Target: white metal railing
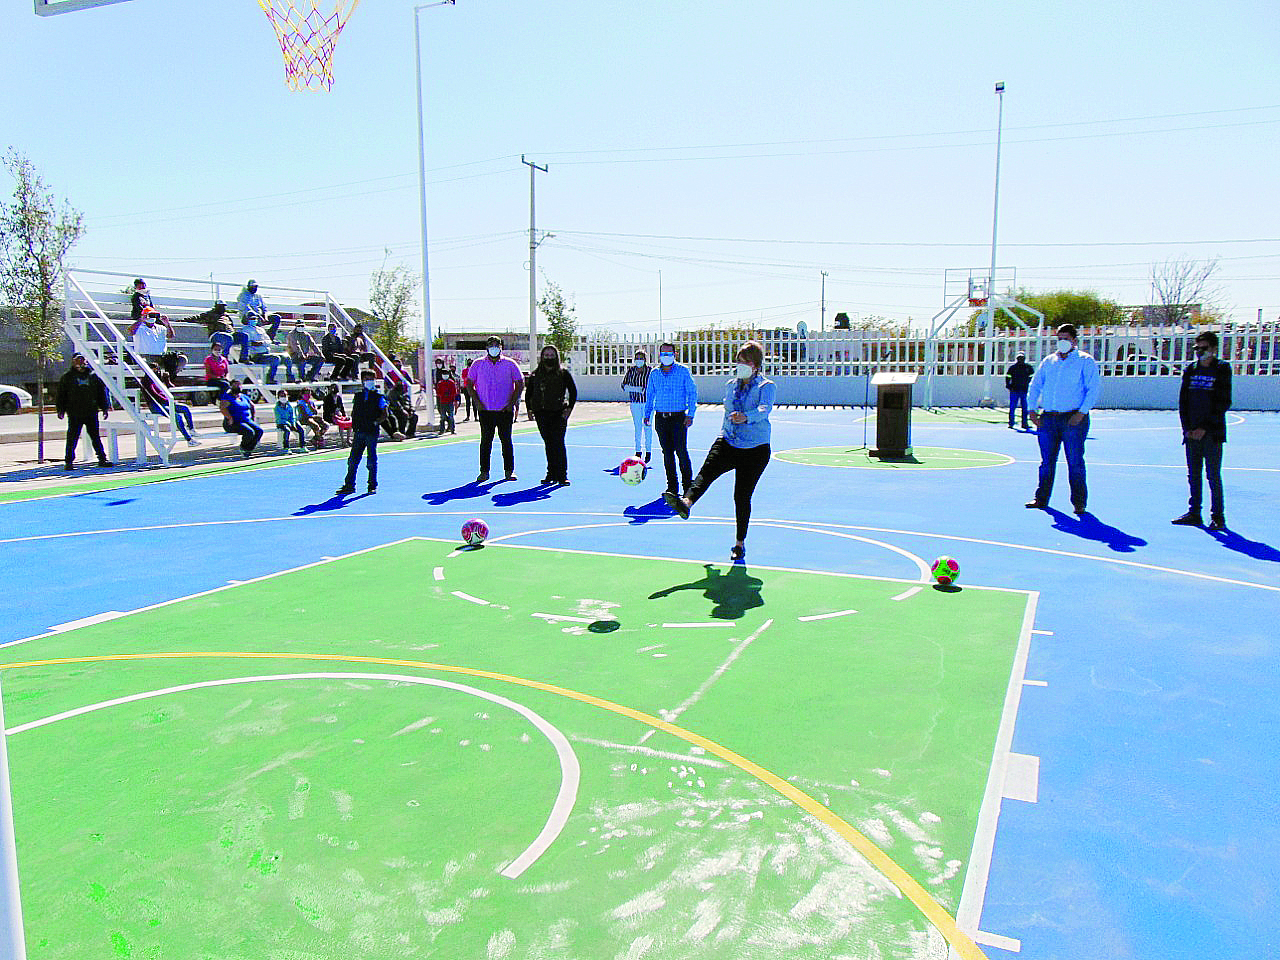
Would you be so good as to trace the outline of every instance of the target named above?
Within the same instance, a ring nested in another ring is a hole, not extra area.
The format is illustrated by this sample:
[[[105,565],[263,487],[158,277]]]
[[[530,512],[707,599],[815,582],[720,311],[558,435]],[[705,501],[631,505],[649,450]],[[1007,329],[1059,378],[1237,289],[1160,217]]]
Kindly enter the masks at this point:
[[[681,332],[665,338],[675,344],[678,359],[698,375],[727,375],[744,340],[757,339],[764,345],[769,376],[851,376],[870,369],[915,372],[923,376],[979,376],[988,373],[988,342],[985,335],[951,335],[930,341],[924,332],[912,331],[904,335],[865,330],[812,332],[805,336],[785,330]],[[1238,375],[1280,375],[1280,321],[1206,326],[1144,325],[1081,329],[1078,347],[1098,359],[1102,375],[1110,377],[1174,377],[1194,360],[1193,339],[1197,333],[1210,328],[1220,335],[1220,355]],[[579,337],[574,349],[575,373],[623,377],[637,349],[643,349],[654,364],[662,338],[652,335],[616,334],[600,331]],[[991,344],[991,371],[999,377],[1021,351],[1033,365],[1054,348],[1056,337],[1048,328],[1042,335],[1022,330],[999,330]]]

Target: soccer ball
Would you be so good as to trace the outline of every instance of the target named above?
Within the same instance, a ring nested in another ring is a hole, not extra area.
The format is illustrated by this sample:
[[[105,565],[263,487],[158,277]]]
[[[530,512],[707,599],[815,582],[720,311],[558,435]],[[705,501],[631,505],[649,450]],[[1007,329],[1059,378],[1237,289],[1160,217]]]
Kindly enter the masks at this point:
[[[469,545],[476,546],[481,545],[490,533],[486,523],[479,519],[472,519],[465,522],[461,529],[461,535],[464,542]]]
[[[959,577],[959,564],[953,557],[943,556],[936,559],[932,566],[931,572],[937,583],[944,586],[953,584]]]
[[[644,480],[646,469],[644,461],[635,457],[628,457],[622,461],[618,469],[618,474],[624,483],[631,485],[638,485]]]

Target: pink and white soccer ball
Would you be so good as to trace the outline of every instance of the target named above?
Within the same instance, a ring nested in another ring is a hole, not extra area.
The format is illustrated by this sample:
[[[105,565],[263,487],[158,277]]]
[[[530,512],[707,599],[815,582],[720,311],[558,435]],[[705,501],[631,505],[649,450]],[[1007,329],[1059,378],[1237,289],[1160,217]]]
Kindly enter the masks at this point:
[[[644,480],[646,469],[645,461],[635,457],[628,457],[623,460],[618,469],[618,474],[624,483],[631,485],[638,485]]]
[[[482,544],[489,535],[489,530],[486,523],[479,519],[472,519],[467,521],[462,525],[461,534],[463,540],[467,545],[476,546]]]

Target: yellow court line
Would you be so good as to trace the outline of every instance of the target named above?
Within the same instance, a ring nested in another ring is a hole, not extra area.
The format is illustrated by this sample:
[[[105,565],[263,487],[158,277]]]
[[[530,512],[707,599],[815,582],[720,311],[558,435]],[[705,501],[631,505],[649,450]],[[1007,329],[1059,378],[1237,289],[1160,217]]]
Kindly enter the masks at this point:
[[[469,667],[387,658],[321,654],[226,651],[123,654],[37,660],[0,664],[0,670],[40,666],[130,660],[215,658],[234,659],[273,659],[363,663],[415,668],[459,674],[532,688],[598,707],[642,723],[699,747],[746,772],[777,792],[843,838],[902,893],[940,933],[962,960],[989,960],[971,938],[959,929],[955,919],[912,877],[868,838],[829,809],[789,782],[723,746],[676,725],[638,710],[584,693],[551,684]]]

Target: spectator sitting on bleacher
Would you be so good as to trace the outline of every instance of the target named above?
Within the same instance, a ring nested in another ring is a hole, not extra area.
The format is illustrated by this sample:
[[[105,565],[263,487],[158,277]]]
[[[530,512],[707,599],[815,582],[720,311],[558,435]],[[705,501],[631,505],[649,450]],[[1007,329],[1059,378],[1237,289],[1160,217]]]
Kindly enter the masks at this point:
[[[266,323],[267,315],[263,298],[258,294],[258,283],[251,278],[238,295],[237,304],[242,323],[246,321],[249,316],[256,316],[260,323]]]
[[[234,327],[227,313],[227,305],[223,300],[217,300],[210,310],[189,317],[189,322],[205,324],[210,344],[221,343],[223,354],[229,354],[234,341]]]
[[[134,281],[131,299],[131,322],[136,322],[141,318],[144,309],[153,306],[152,300],[144,279],[139,278]]]
[[[372,352],[371,347],[364,333],[362,324],[356,323],[353,328],[351,334],[344,343],[344,352],[352,356],[357,363],[373,363],[376,359],[376,355]]]
[[[301,393],[296,405],[297,421],[303,426],[311,430],[313,435],[314,449],[321,449],[324,445],[324,435],[328,431],[329,425],[320,416],[309,388],[304,388]]]
[[[142,394],[150,411],[159,416],[170,416],[176,427],[190,446],[197,446],[201,443],[193,435],[194,426],[190,407],[173,400],[171,413],[169,401],[156,381],[171,389],[173,385],[169,374],[153,361],[150,365],[154,377],[141,376],[139,380]]]
[[[383,426],[390,438],[398,441],[415,436],[419,418],[417,413],[413,411],[409,395],[409,388],[403,383],[397,380],[391,387],[388,398],[386,414]]]
[[[297,319],[287,337],[287,349],[296,368],[298,380],[314,381],[325,359],[309,333],[305,329],[303,320]],[[308,361],[312,365],[309,374],[304,373],[304,368]]]
[[[342,381],[354,379],[357,362],[345,349],[345,341],[338,333],[337,323],[331,321],[321,342],[321,349],[325,360],[333,364],[333,379]]]
[[[128,335],[133,338],[134,350],[149,360],[162,356],[166,351],[168,338],[175,335],[168,318],[162,315],[154,307],[146,306],[141,309],[140,316],[133,322],[128,331]]]
[[[211,345],[209,355],[204,359],[205,384],[215,390],[218,398],[229,389],[230,383],[228,378],[229,370],[229,365],[224,353],[222,341],[214,341]]]
[[[286,454],[290,451],[289,442],[291,434],[296,433],[298,452],[305,452],[305,428],[297,422],[295,412],[286,392],[282,390],[278,394],[274,409],[275,423],[277,430],[281,435],[283,450]]]
[[[238,433],[242,435],[241,445],[242,453],[245,458],[249,458],[263,434],[263,429],[255,421],[255,413],[253,405],[247,396],[243,395],[241,382],[237,379],[232,379],[229,390],[220,400],[219,405],[224,418],[224,430],[229,433]]]
[[[267,384],[274,384],[276,375],[282,356],[273,349],[275,345],[261,325],[258,318],[251,314],[237,336],[237,341],[242,335],[244,339],[241,356],[241,363],[265,364],[269,366]]]
[[[352,422],[346,414],[345,406],[339,386],[333,385],[321,396],[323,415],[323,419],[338,430],[339,441],[341,446],[347,446],[351,441]]]

